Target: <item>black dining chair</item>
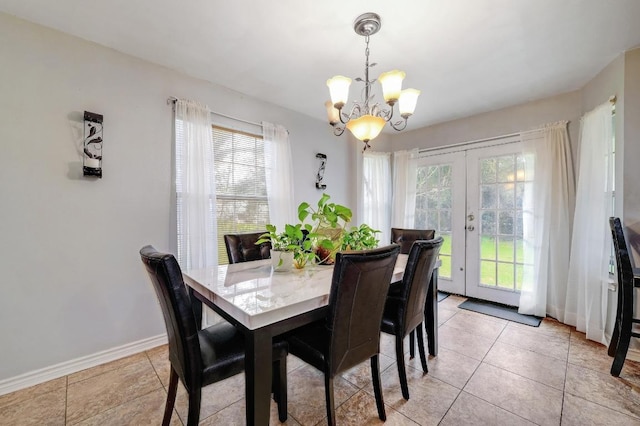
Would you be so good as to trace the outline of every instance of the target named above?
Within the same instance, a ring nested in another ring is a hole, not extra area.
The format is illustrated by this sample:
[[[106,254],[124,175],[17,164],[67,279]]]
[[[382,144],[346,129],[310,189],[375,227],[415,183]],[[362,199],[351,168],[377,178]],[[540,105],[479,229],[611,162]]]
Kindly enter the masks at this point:
[[[422,325],[425,315],[425,304],[430,281],[443,240],[442,236],[436,239],[428,240],[417,240],[412,244],[399,293],[394,295],[388,295],[382,319],[381,331],[395,336],[397,365],[402,394],[405,400],[409,400],[409,395],[404,358],[404,350],[403,339],[412,332],[416,331],[421,362],[424,373],[428,372],[424,343]]]
[[[395,243],[401,246],[400,254],[407,254],[410,252],[412,244],[417,240],[430,240],[435,238],[435,230],[431,229],[413,229],[395,228],[391,228],[391,243]]]
[[[612,216],[609,220],[616,260],[618,287],[617,312],[612,337],[607,353],[614,358],[610,372],[612,376],[618,377],[624,365],[630,342],[631,337],[640,337],[640,333],[633,332],[633,324],[640,324],[640,319],[634,317],[636,309],[634,302],[634,293],[636,288],[640,286],[640,276],[634,274],[634,272],[620,219]]]
[[[266,242],[256,246],[256,243],[267,230],[254,232],[227,234],[223,236],[229,263],[232,264],[250,261],[268,259],[270,258],[271,242]]]
[[[431,229],[419,229],[397,228],[391,228],[391,243],[395,243],[401,246],[400,254],[409,254],[410,251],[413,244],[416,240],[430,240],[435,238],[435,230]],[[410,356],[412,360],[415,355],[415,332],[411,331],[409,339],[410,349]],[[401,286],[401,282],[396,282],[391,284],[390,291],[390,295],[396,295],[400,292]],[[437,327],[437,323],[433,326]]]
[[[399,246],[392,245],[365,251],[337,252],[333,275],[326,318],[292,331],[286,338],[289,343],[290,352],[324,373],[327,417],[328,425],[336,425],[333,386],[335,376],[369,359],[371,363],[372,377],[378,415],[381,420],[386,420],[386,416],[381,387],[379,363],[380,339],[380,326],[387,293],[399,250]]]
[[[234,326],[226,322],[222,322],[201,330],[194,313],[191,301],[186,290],[180,267],[173,255],[158,252],[151,246],[145,246],[140,251],[141,259],[146,268],[161,306],[167,332],[171,370],[164,415],[162,426],[169,425],[173,411],[179,379],[188,393],[189,402],[187,426],[194,426],[198,424],[200,413],[202,387],[228,378],[244,371],[245,357],[245,349],[243,336]],[[279,419],[284,422],[287,418],[287,394],[286,371],[287,343],[283,341],[273,344],[273,381],[274,395],[278,405]]]

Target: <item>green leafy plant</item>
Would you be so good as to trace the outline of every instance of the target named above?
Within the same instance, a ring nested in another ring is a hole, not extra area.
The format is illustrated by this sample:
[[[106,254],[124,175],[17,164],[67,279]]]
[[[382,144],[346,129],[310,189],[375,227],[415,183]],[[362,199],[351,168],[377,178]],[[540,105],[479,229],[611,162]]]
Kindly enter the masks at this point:
[[[329,202],[330,196],[324,192],[314,209],[308,202],[301,203],[298,208],[298,218],[302,222],[309,218],[312,223],[308,237],[313,243],[319,263],[332,263],[335,253],[341,249],[342,245],[342,238],[346,224],[352,219],[352,212],[349,208],[339,204]]]
[[[300,242],[303,238],[303,234],[300,228],[300,225],[285,225],[285,230],[281,232],[277,232],[275,225],[267,224],[266,226],[267,232],[261,235],[259,240],[254,244],[259,245],[270,241],[273,250],[280,251],[295,251]]]
[[[311,225],[295,224],[297,225],[285,224],[285,230],[281,232],[277,232],[276,225],[266,224],[267,232],[261,235],[259,240],[254,244],[258,245],[266,242],[270,242],[273,250],[290,252],[294,252],[294,266],[299,269],[303,268],[307,263],[315,257],[312,250],[312,241],[305,236],[310,233]]]
[[[368,224],[362,224],[358,227],[352,227],[344,232],[342,239],[342,243],[341,250],[365,250],[374,248],[378,246],[379,241],[376,237],[376,234],[382,231],[372,229]]]

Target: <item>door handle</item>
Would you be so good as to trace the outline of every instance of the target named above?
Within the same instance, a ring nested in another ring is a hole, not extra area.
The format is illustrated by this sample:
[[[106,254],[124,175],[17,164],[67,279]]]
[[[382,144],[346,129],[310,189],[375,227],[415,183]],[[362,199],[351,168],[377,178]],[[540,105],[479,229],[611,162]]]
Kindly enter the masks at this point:
[[[473,221],[475,218],[473,214],[469,214],[468,216],[468,220],[471,221]]]
[[[474,229],[475,229],[473,225],[469,225],[468,227],[467,225],[467,230],[470,231],[474,231]]]

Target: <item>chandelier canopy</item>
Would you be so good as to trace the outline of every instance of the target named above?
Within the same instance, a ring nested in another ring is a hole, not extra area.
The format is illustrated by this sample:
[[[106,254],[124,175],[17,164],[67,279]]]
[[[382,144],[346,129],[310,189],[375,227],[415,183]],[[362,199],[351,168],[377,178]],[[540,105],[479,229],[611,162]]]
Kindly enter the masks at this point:
[[[348,101],[351,79],[340,75],[335,76],[327,81],[331,97],[330,101],[325,102],[329,121],[334,130],[335,136],[341,136],[345,128],[351,131],[354,136],[365,144],[363,151],[370,147],[369,142],[378,136],[387,122],[393,129],[400,131],[406,128],[408,118],[413,114],[420,91],[415,89],[408,89],[402,90],[402,82],[406,75],[403,71],[395,70],[382,73],[377,79],[369,80],[369,71],[376,63],[369,63],[369,36],[378,32],[381,26],[380,16],[374,13],[366,13],[359,16],[354,22],[354,30],[357,34],[365,37],[365,74],[364,79],[356,77],[356,81],[365,82],[364,95],[362,101],[354,101],[352,107],[348,113],[343,110]],[[378,80],[382,87],[384,100],[389,108],[371,102],[374,96],[371,92],[371,86]],[[401,120],[393,122],[394,106],[398,102]]]

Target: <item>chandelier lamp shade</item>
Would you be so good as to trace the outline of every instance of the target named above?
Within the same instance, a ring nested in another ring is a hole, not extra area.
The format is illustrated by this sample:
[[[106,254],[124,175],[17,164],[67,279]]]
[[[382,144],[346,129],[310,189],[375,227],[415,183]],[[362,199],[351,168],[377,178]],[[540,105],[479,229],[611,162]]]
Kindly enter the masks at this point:
[[[408,118],[414,113],[420,91],[415,89],[402,89],[402,82],[405,77],[404,71],[394,70],[382,73],[377,79],[369,79],[370,69],[377,63],[369,63],[369,36],[378,32],[381,26],[380,16],[374,13],[366,13],[359,16],[354,22],[354,30],[357,34],[365,37],[365,73],[364,78],[355,78],[359,82],[364,82],[364,95],[362,100],[354,101],[349,111],[344,111],[349,99],[349,90],[352,80],[347,77],[338,75],[327,80],[331,99],[325,103],[329,122],[332,127],[336,136],[341,136],[346,128],[365,145],[363,151],[370,147],[369,142],[377,137],[388,122],[394,130],[400,131],[406,128]],[[384,101],[387,106],[371,102],[374,96],[371,92],[372,86],[377,80],[381,84]],[[400,120],[394,121],[394,106],[398,104]]]

